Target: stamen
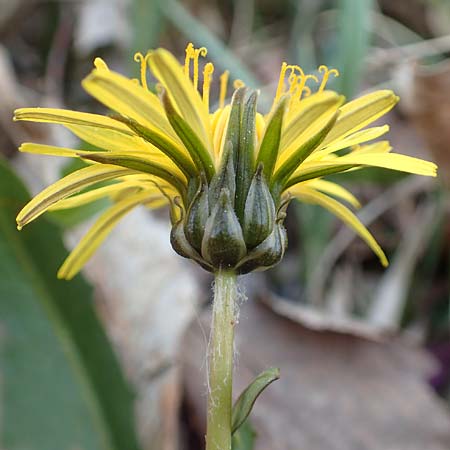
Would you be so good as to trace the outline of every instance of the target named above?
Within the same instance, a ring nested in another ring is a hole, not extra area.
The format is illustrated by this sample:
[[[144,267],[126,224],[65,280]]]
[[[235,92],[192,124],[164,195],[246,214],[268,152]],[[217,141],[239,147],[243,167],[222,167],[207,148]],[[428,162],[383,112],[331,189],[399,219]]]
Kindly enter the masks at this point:
[[[214,71],[214,65],[210,62],[208,62],[205,66],[203,72],[203,87],[202,94],[203,102],[205,105],[208,112],[209,110],[209,105],[210,87],[212,79],[212,75]]]
[[[297,100],[300,101],[302,97],[304,90],[309,91],[309,92],[308,96],[311,92],[311,89],[307,86],[306,85],[306,81],[307,83],[308,79],[312,79],[316,82],[318,83],[318,78],[314,75],[308,74],[300,77],[300,81],[298,85],[297,96]]]
[[[147,79],[147,68],[148,60],[150,56],[150,52],[148,52],[144,57],[141,52],[137,52],[134,56],[134,61],[140,63],[140,71],[141,83],[143,87],[147,90],[148,90]]]
[[[189,78],[190,66],[190,60],[193,58],[194,54],[194,47],[192,43],[190,42],[187,46],[185,50],[186,55],[185,58],[184,71],[185,75]]]
[[[303,91],[305,93],[304,97],[308,97],[310,96],[312,92],[310,87],[306,86],[304,86]]]
[[[302,69],[300,69],[300,75],[296,75],[293,68],[292,70],[291,68],[291,74],[290,74],[288,79],[289,89],[288,93],[293,97],[294,93],[298,91],[298,86],[301,82],[301,81],[304,76]]]
[[[276,93],[274,101],[274,105],[277,102],[283,93],[284,90],[285,74],[288,67],[286,62],[283,62],[280,71],[279,79]]]
[[[318,69],[318,71],[322,73],[323,71],[323,76],[320,87],[319,86],[318,92],[322,92],[325,88],[328,81],[330,75],[334,75],[335,77],[339,77],[339,71],[336,69],[328,69],[328,67],[324,65],[321,65]]]
[[[225,71],[224,71],[220,77],[220,87],[219,104],[219,108],[223,108],[225,103],[225,100],[227,92],[227,88],[229,77],[229,71],[227,70]]]
[[[205,57],[207,54],[207,49],[204,47],[200,47],[202,48],[196,49],[195,48],[193,58],[194,62],[194,67],[193,80],[194,88],[197,89],[198,87],[198,68],[199,70],[198,63],[199,57],[201,56]]]
[[[234,89],[238,89],[245,86],[245,84],[242,80],[238,79],[236,79],[233,83],[233,87]]]
[[[98,57],[96,57],[94,61],[94,65],[98,71],[109,71],[109,69],[107,65],[104,60]]]

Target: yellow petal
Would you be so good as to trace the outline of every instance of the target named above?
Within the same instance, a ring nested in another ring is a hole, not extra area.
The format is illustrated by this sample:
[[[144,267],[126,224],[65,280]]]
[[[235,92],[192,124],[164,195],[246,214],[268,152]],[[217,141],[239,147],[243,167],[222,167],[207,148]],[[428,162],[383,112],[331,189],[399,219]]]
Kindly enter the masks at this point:
[[[307,203],[316,204],[328,210],[339,218],[357,233],[368,245],[378,257],[381,263],[385,268],[388,264],[388,261],[382,249],[368,230],[352,212],[342,204],[326,195],[308,188],[297,189],[296,197],[302,201]]]
[[[381,90],[363,96],[344,105],[340,109],[341,113],[334,127],[325,140],[323,144],[326,145],[331,143],[363,128],[385,114],[395,106],[399,99],[391,90]]]
[[[279,154],[275,168],[277,169],[293,154],[300,148],[304,146],[306,142],[310,141],[310,140],[322,130],[326,128],[331,121],[335,120],[337,112],[336,109],[332,109],[330,108],[324,113],[318,119],[311,123],[308,128],[295,139],[292,144],[288,147],[283,149],[282,153]],[[320,150],[323,146],[323,140],[314,150],[315,153]],[[328,132],[332,132],[333,128],[332,129]]]
[[[81,139],[96,147],[105,149],[110,151],[115,150],[123,151],[130,150],[137,150],[156,149],[130,130],[128,126],[116,120],[105,116],[66,110],[46,108],[24,108],[15,111],[15,120],[21,120],[59,124],[63,125],[70,130]]]
[[[72,125],[65,126],[82,140],[96,147],[104,149],[108,151],[125,151],[130,150],[153,151],[157,149],[150,144],[146,143],[144,140],[137,136],[128,135],[112,131],[99,129],[92,127],[88,127]]]
[[[262,141],[266,126],[266,122],[264,117],[262,114],[258,113],[256,115],[256,120],[255,124],[256,128],[256,132],[257,142],[259,143]]]
[[[142,160],[156,163],[169,172],[174,174],[181,179],[186,180],[184,175],[171,159],[158,150],[136,150],[124,151],[100,152],[111,157],[116,156],[118,157],[126,155],[128,157],[134,157]],[[19,147],[19,151],[28,153],[77,158],[89,157],[89,155],[95,155],[99,153],[97,150],[82,150],[59,147],[42,144],[30,143],[24,143]],[[149,143],[149,148],[153,147]]]
[[[127,197],[105,211],[97,220],[85,236],[81,240],[62,265],[58,272],[58,278],[69,279],[73,278],[79,271],[105,239],[120,219],[135,207],[141,204],[150,205],[153,201],[157,206],[161,206],[164,199],[153,192],[144,191]]]
[[[129,152],[125,153],[115,152],[83,152],[80,156],[89,161],[94,161],[103,164],[110,165],[114,165],[137,171],[143,174],[149,174],[165,181],[175,187],[180,193],[184,193],[187,184],[187,180],[184,174],[175,166],[173,162],[163,155],[153,156],[149,157],[145,152]]]
[[[216,163],[216,167],[220,166],[219,165],[224,143],[225,130],[227,129],[227,126],[231,108],[229,104],[222,109],[216,125],[214,130],[213,139],[213,145]]]
[[[170,137],[177,142],[178,138],[172,129],[164,113],[163,109],[157,96],[129,79],[117,73],[113,72],[100,71],[96,69],[87,77],[83,80],[82,85],[86,91],[106,106],[111,109],[142,124],[153,130],[158,131]]]
[[[29,121],[47,123],[53,123],[67,125],[75,125],[102,128],[130,135],[133,134],[129,128],[124,124],[106,116],[69,110],[50,108],[38,108],[25,108],[17,109],[14,113],[14,120]]]
[[[299,107],[295,109],[295,115],[291,110],[288,114],[288,119],[285,126],[283,127],[280,145],[280,154],[289,148],[296,148],[300,147],[302,143],[308,140],[316,132],[310,130],[315,122],[319,122],[328,121],[328,118],[332,116],[343,101],[343,97],[331,91],[326,91],[309,96],[300,102]],[[326,112],[326,117],[323,116]],[[318,127],[321,127],[320,122]]]
[[[350,192],[346,189],[338,184],[328,181],[320,179],[314,179],[306,182],[292,187],[287,191],[296,196],[296,192],[300,192],[305,186],[309,189],[314,189],[341,199],[345,201],[351,205],[356,208],[360,208],[361,205],[357,198]]]
[[[125,182],[115,183],[72,196],[68,198],[59,201],[48,209],[51,211],[74,208],[88,204],[102,198],[110,196],[114,194],[120,194],[126,191],[136,189],[141,190],[144,183],[133,181],[123,181]],[[150,186],[149,190],[154,189],[156,194],[160,191],[155,187]]]
[[[80,151],[82,154],[82,151],[74,149],[61,147],[52,146],[43,144],[29,143],[24,143],[19,147],[19,151],[27,153],[47,155],[51,156],[72,157],[79,157]]]
[[[210,125],[208,112],[198,92],[194,87],[189,78],[185,75],[182,67],[171,53],[163,49],[159,49],[150,54],[149,65],[153,73],[165,88],[169,96],[171,101],[176,107],[179,113],[194,131],[202,141],[206,148],[211,151],[211,144]]]
[[[426,176],[431,176],[435,177],[437,173],[437,167],[434,163],[405,155],[393,153],[384,153],[380,154],[376,153],[364,153],[362,154],[356,151],[339,158],[339,164],[349,164],[357,166],[368,166],[384,168],[404,172]]]
[[[316,152],[312,155],[313,159],[315,156],[320,157],[326,154],[332,153],[337,151],[343,149],[376,139],[389,131],[389,125],[379,127],[375,127],[363,130],[350,135],[346,138],[339,140],[334,141],[334,143],[330,144],[324,148]]]
[[[392,146],[390,145],[389,141],[385,140],[381,141],[370,144],[359,146],[355,146],[353,150],[353,151],[359,153],[357,154],[376,153],[380,154],[384,153],[388,153],[392,150]]]
[[[135,173],[135,171],[111,165],[95,165],[78,170],[68,175],[45,189],[38,194],[29,202],[25,206],[19,213],[16,219],[19,230],[25,225],[38,217],[59,200],[63,199],[87,187],[99,182],[113,179],[122,176]]]
[[[372,166],[405,172],[419,175],[436,177],[437,167],[434,163],[405,155],[393,153],[388,153],[390,149],[389,145],[385,142],[381,142],[369,147],[368,152],[361,150],[356,150],[342,157],[338,157],[333,154],[327,155],[323,160],[312,160],[301,165],[290,178],[286,187],[292,186],[298,183],[332,174],[343,172],[351,169],[355,169]]]
[[[286,185],[286,188],[315,178],[321,178],[327,175],[343,172],[353,168],[353,164],[335,162],[342,159],[335,156],[334,160],[320,161],[313,161],[302,164],[292,175]],[[327,155],[329,157],[335,155]]]

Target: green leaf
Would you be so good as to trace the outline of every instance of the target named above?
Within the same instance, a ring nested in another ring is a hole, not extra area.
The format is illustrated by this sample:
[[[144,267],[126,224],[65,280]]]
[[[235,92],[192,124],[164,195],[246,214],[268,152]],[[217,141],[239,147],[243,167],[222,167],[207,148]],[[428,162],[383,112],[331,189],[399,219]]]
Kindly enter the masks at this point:
[[[280,378],[280,372],[278,368],[270,368],[263,372],[251,382],[249,386],[243,391],[237,400],[233,408],[232,415],[232,433],[235,433],[242,425],[246,420],[250,413],[257,398],[263,391],[266,388],[274,381]]]
[[[256,434],[253,428],[247,419],[242,425],[234,434],[232,438],[232,450],[253,450],[255,442]]]
[[[158,44],[161,34],[165,27],[165,21],[162,15],[160,7],[161,0],[132,0],[131,4],[132,22],[131,30],[133,35],[132,44],[130,51],[131,54],[138,51],[145,53],[148,49],[153,48]],[[137,76],[140,75],[137,69],[137,65],[133,64],[131,67]]]
[[[340,0],[338,23],[339,21],[338,52],[338,60],[336,65],[340,71],[340,76],[336,81],[338,85],[337,90],[342,93],[349,99],[357,92],[362,76],[364,60],[369,45],[371,12],[373,8],[373,0]]]
[[[19,233],[15,228],[15,215],[30,198],[21,182],[0,159],[0,326],[2,333],[0,344],[0,376],[2,380],[2,420],[0,447],[10,450],[69,450],[77,448],[85,450],[135,450],[139,449],[133,426],[132,395],[123,378],[117,361],[92,306],[92,290],[79,276],[71,283],[56,280],[57,269],[67,255],[57,227],[42,219]]]

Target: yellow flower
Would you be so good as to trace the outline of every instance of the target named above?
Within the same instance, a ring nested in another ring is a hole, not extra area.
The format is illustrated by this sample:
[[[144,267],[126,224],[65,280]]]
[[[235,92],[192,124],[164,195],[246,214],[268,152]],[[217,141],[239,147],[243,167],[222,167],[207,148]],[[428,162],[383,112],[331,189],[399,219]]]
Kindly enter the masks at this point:
[[[197,236],[191,236],[186,244],[196,248],[187,250],[175,227],[182,219],[197,220],[192,211],[209,198],[209,208],[202,223],[202,231],[215,203],[222,203],[224,211],[230,201],[235,209],[228,225],[236,228],[237,249],[233,255],[240,267],[252,251],[269,235],[275,221],[281,226],[286,202],[292,197],[324,207],[340,218],[363,238],[386,266],[388,261],[377,242],[352,211],[339,200],[357,208],[360,202],[342,186],[322,179],[327,175],[373,166],[428,176],[436,176],[436,164],[392,152],[387,140],[365,144],[387,133],[389,126],[366,127],[396,105],[398,97],[388,90],[374,92],[347,103],[340,94],[325,89],[329,76],[339,76],[338,71],[319,66],[320,81],[315,75],[304,74],[300,67],[283,63],[276,93],[270,112],[264,115],[256,111],[257,92],[247,94],[238,79],[234,84],[236,90],[231,104],[226,103],[229,75],[227,71],[219,77],[219,98],[217,107],[210,110],[210,88],[215,67],[209,62],[203,66],[201,90],[199,84],[199,61],[208,51],[188,44],[184,66],[180,65],[172,54],[162,49],[134,56],[141,65],[141,80],[132,80],[110,70],[100,58],[95,59],[95,68],[82,84],[86,91],[115,113],[108,116],[50,108],[25,108],[15,111],[15,119],[62,124],[82,140],[105,151],[78,150],[24,142],[19,151],[49,155],[81,158],[89,162],[88,166],[65,177],[45,189],[28,203],[16,217],[19,230],[47,210],[73,208],[103,197],[110,197],[114,204],[102,214],[63,264],[58,274],[60,278],[70,279],[77,273],[122,217],[139,204],[154,208],[170,203],[173,228],[172,242],[179,253],[190,257],[212,271],[221,259]],[[260,202],[266,202],[268,193],[276,211],[270,227],[261,227],[261,239],[254,238],[244,216],[261,214]],[[227,173],[226,149],[233,153],[233,188],[221,186],[214,198],[205,194],[205,186],[211,193]],[[149,90],[147,80],[148,70],[156,78],[158,95]],[[280,259],[286,245],[282,236],[282,247]],[[214,234],[209,223],[208,232]]]

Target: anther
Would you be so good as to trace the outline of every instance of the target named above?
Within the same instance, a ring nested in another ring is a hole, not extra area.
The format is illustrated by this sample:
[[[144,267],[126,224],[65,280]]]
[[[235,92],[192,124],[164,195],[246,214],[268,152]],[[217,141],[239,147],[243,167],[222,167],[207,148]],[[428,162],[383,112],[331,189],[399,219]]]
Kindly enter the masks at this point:
[[[141,83],[143,87],[147,90],[148,90],[147,79],[147,68],[148,60],[150,56],[150,52],[148,52],[144,57],[142,53],[138,52],[134,55],[134,61],[140,63],[140,69]]]
[[[245,86],[245,84],[242,80],[238,79],[236,79],[233,83],[233,87],[234,89],[238,89]]]
[[[324,65],[321,65],[318,69],[318,71],[322,73],[323,71],[323,77],[318,92],[322,92],[325,88],[328,81],[330,75],[334,75],[335,77],[339,77],[339,71],[336,69],[328,69],[328,67]]]
[[[220,87],[219,104],[219,108],[223,108],[225,104],[225,100],[227,92],[227,88],[229,77],[229,71],[227,70],[225,71],[224,71],[220,77]]]
[[[210,87],[212,79],[212,75],[214,71],[214,67],[212,63],[208,62],[205,66],[203,72],[203,87],[202,94],[203,102],[205,105],[207,110],[209,111],[209,105]]]

